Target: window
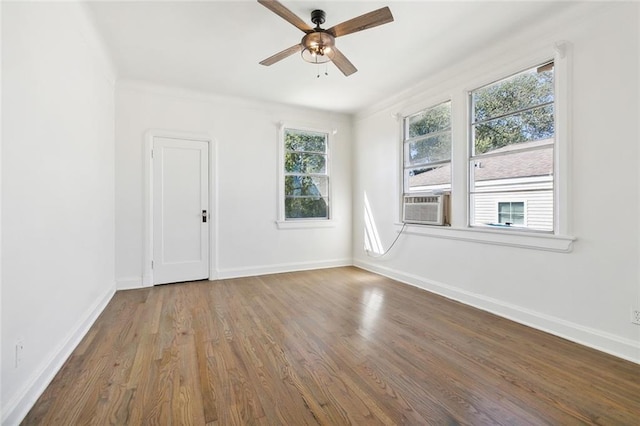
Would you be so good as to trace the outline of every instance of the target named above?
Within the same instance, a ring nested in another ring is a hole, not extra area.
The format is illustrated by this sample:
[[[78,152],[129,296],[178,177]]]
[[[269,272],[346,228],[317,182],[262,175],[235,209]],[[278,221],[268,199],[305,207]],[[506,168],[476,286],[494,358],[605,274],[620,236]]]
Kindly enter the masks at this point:
[[[443,190],[450,191],[451,187],[451,101],[446,102],[409,116],[405,117],[403,123],[404,193]]]
[[[507,226],[520,225],[520,226],[525,225],[525,202],[498,202],[498,224]]]
[[[328,134],[322,132],[285,128],[283,136],[284,152],[284,220],[301,219],[329,219],[329,184],[328,161]]]
[[[570,89],[572,50],[571,43],[561,41],[551,46],[526,49],[507,63],[509,70],[500,72],[492,60],[468,70],[458,77],[443,80],[425,92],[430,96],[448,96],[451,101],[412,114],[403,114],[403,120],[399,123],[402,179],[401,191],[405,193],[450,191],[452,196],[444,206],[449,208],[448,227],[410,225],[412,233],[427,236],[560,252],[570,252],[575,238],[571,236],[571,199],[570,195],[571,169],[570,156],[572,140],[570,113],[571,97]],[[437,144],[428,143],[440,133],[441,139],[447,138],[449,157],[439,157],[429,150]],[[449,117],[442,125],[428,125],[429,120],[438,108],[444,109]],[[413,103],[414,96],[407,101]]]
[[[470,95],[471,112],[470,116],[471,154],[469,167],[470,187],[470,226],[503,226],[508,223],[536,231],[554,231],[554,153],[555,131],[554,98],[554,62],[548,62],[472,91]],[[505,199],[516,198],[525,202],[501,202]],[[524,224],[524,205],[530,211]],[[496,216],[499,223],[494,223]]]

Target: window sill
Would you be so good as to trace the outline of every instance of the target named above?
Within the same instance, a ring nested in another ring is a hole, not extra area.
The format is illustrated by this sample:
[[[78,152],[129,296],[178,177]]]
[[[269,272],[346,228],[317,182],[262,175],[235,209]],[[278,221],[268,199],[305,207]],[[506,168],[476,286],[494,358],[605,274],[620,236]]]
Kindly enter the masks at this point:
[[[568,253],[572,251],[575,237],[560,235],[547,234],[528,232],[524,231],[479,229],[477,228],[463,228],[443,226],[435,226],[407,224],[404,231],[406,234],[423,235],[432,237],[496,245],[555,252]],[[403,224],[397,222],[396,226],[401,227]]]
[[[300,220],[288,220],[284,221],[280,220],[275,222],[278,229],[299,229],[322,228],[330,228],[336,226],[336,221],[331,219],[327,220],[326,219],[320,220],[307,220],[304,219]]]

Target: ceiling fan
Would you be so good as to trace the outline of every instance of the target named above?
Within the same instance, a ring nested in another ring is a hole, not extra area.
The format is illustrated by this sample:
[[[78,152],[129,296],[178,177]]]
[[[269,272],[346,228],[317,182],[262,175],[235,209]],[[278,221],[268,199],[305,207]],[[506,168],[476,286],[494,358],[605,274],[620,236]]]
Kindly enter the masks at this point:
[[[324,63],[331,60],[346,77],[357,71],[356,67],[349,61],[335,45],[335,38],[339,37],[388,23],[394,20],[389,7],[384,7],[343,22],[325,30],[319,26],[325,22],[325,12],[321,10],[312,10],[311,15],[311,22],[317,26],[312,28],[277,0],[258,0],[258,2],[305,33],[300,43],[290,47],[260,62],[261,65],[269,66],[300,51],[304,60],[313,63]]]

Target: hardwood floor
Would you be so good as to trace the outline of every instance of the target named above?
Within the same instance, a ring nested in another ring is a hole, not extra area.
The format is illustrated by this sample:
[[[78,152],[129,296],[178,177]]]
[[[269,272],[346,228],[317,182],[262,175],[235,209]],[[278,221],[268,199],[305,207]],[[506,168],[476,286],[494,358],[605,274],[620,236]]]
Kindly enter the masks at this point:
[[[25,419],[23,425],[121,424],[228,425],[243,424],[283,425],[403,424],[417,425],[498,424],[506,425],[575,424],[638,425],[640,409],[640,366],[581,346],[397,282],[352,267],[207,282],[197,282],[118,292]]]

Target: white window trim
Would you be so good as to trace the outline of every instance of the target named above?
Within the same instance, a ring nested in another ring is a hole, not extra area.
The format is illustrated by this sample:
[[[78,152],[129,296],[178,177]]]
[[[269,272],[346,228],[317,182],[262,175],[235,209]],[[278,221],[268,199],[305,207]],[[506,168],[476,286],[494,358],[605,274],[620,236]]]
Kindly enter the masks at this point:
[[[569,43],[564,41],[555,43],[554,48],[555,85],[556,137],[556,143],[554,149],[554,174],[557,178],[554,183],[554,222],[555,236],[571,235],[570,222],[571,213],[570,198],[571,158],[572,150],[570,102],[572,76],[572,49]]]
[[[570,179],[571,175],[571,118],[569,105],[571,94],[572,48],[568,41],[558,41],[550,48],[541,49],[536,53],[498,69],[481,79],[471,82],[470,87],[462,93],[457,92],[451,93],[448,97],[452,102],[452,164],[451,226],[437,226],[396,223],[398,233],[404,228],[404,232],[410,234],[478,243],[557,252],[571,252],[576,238],[571,235]],[[453,103],[468,102],[468,93],[476,87],[480,87],[553,58],[554,63],[555,83],[555,135],[556,141],[554,149],[554,232],[516,230],[512,229],[488,229],[480,227],[471,227],[469,221],[470,204],[468,195],[469,187],[467,167],[471,154],[468,141],[468,134],[461,138],[458,132],[463,131],[467,134],[470,110],[468,103],[463,105],[464,117],[459,108],[455,107]],[[400,193],[404,188],[403,156],[400,160],[400,171],[402,178],[399,183]],[[396,114],[400,130],[403,131],[403,118],[406,114]],[[464,180],[457,171],[460,166],[464,171]],[[400,138],[400,150],[404,147],[402,132]],[[464,146],[460,146],[460,139],[464,139]]]
[[[507,231],[479,228],[455,227],[408,224],[405,224],[403,233],[409,234],[470,242],[513,247],[546,251],[566,253],[571,252],[575,238],[570,236],[555,235],[536,232],[516,230],[511,229]],[[397,233],[402,230],[403,224],[396,223]]]
[[[278,218],[275,223],[278,229],[295,229],[335,227],[336,223],[333,217],[333,192],[331,150],[332,132],[326,129],[313,127],[292,123],[278,122],[278,198],[277,202],[278,206]],[[284,142],[284,133],[285,129],[291,129],[321,133],[327,134],[327,171],[329,190],[329,195],[328,218],[315,218],[285,219],[285,210],[284,206],[285,192],[285,183],[284,160],[285,153]]]
[[[280,220],[276,221],[276,225],[278,229],[296,229],[319,228],[332,228],[337,226],[336,221],[331,219],[298,219],[296,220]]]

